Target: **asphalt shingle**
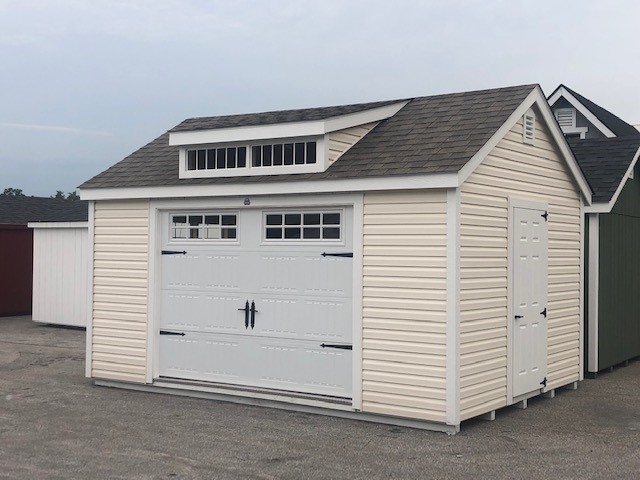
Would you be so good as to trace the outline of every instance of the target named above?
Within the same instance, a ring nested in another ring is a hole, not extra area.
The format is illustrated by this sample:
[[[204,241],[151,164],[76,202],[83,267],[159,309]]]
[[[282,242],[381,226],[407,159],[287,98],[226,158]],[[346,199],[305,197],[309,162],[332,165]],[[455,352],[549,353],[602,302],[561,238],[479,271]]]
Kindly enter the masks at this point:
[[[75,201],[44,197],[20,196],[14,196],[0,195],[0,224],[5,224],[24,225],[30,222],[79,222],[88,220],[88,202],[79,200]]]
[[[583,140],[579,139],[569,139],[569,144],[580,167],[593,192],[592,200],[594,203],[609,202],[613,197],[629,166],[640,147],[640,136],[636,137],[625,137]]]
[[[81,188],[105,188],[213,184],[241,184],[306,180],[317,180],[402,175],[413,175],[458,172],[490,138],[537,85],[524,85],[503,88],[409,99],[407,105],[393,116],[383,121],[324,172],[309,174],[291,174],[214,178],[180,179],[178,169],[178,148],[168,144],[169,132],[296,121],[316,120],[391,104],[407,100],[397,100],[355,105],[218,117],[210,117],[186,120],[113,166],[84,183]]]

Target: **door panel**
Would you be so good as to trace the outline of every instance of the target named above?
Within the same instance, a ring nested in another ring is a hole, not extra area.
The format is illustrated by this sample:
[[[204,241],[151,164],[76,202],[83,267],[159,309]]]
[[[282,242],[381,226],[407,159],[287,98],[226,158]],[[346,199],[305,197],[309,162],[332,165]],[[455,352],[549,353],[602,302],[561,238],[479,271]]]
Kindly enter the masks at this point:
[[[547,323],[546,316],[547,294],[547,254],[548,242],[547,223],[543,216],[544,210],[515,208],[513,218],[513,257],[512,261],[513,277],[512,310],[514,315],[512,335],[513,375],[513,397],[536,391],[542,388],[546,376],[547,356]]]

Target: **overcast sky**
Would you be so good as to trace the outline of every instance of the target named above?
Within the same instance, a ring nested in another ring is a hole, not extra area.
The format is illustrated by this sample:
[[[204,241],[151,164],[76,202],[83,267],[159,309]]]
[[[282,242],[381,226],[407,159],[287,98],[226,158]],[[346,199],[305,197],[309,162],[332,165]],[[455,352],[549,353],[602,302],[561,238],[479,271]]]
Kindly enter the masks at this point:
[[[547,95],[562,82],[631,123],[640,123],[640,78],[638,30],[640,3],[636,0],[610,1],[395,0],[252,0],[0,0],[0,188],[21,188],[27,195],[50,196],[57,190],[68,192],[186,118],[373,101],[539,82]]]

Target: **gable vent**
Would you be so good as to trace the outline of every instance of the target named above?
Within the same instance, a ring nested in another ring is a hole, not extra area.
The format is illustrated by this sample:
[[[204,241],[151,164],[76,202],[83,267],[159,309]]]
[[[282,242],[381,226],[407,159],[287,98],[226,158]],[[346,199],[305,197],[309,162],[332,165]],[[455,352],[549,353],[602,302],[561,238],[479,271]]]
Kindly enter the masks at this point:
[[[535,116],[534,111],[530,110],[525,113],[523,120],[523,142],[529,144],[533,145],[535,141]]]
[[[575,109],[571,108],[557,108],[554,113],[559,125],[562,127],[575,127],[576,121],[576,113]]]

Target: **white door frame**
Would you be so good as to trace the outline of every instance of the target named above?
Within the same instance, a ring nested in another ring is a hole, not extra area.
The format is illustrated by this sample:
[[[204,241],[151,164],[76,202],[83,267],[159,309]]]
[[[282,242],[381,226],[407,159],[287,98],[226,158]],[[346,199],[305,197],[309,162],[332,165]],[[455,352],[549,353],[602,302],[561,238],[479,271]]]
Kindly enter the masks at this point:
[[[514,237],[513,226],[514,212],[516,208],[522,208],[548,211],[548,203],[539,201],[510,197],[508,199],[507,256],[508,260],[507,265],[507,364],[507,405],[514,404],[513,387],[513,319],[514,315],[513,302],[513,295],[514,291],[513,286],[513,253],[513,243]],[[547,290],[548,288],[548,270],[547,272]]]
[[[353,337],[352,358],[352,409],[358,411],[362,409],[362,288],[363,234],[363,193],[350,194],[295,195],[207,198],[195,199],[151,200],[149,206],[149,238],[148,305],[146,368],[146,383],[152,384],[159,374],[159,359],[157,354],[159,345],[160,305],[159,289],[161,284],[160,253],[163,237],[161,215],[167,211],[177,209],[220,209],[225,208],[234,209],[240,212],[244,209],[307,207],[326,207],[349,206],[353,208],[353,263],[352,318]]]

